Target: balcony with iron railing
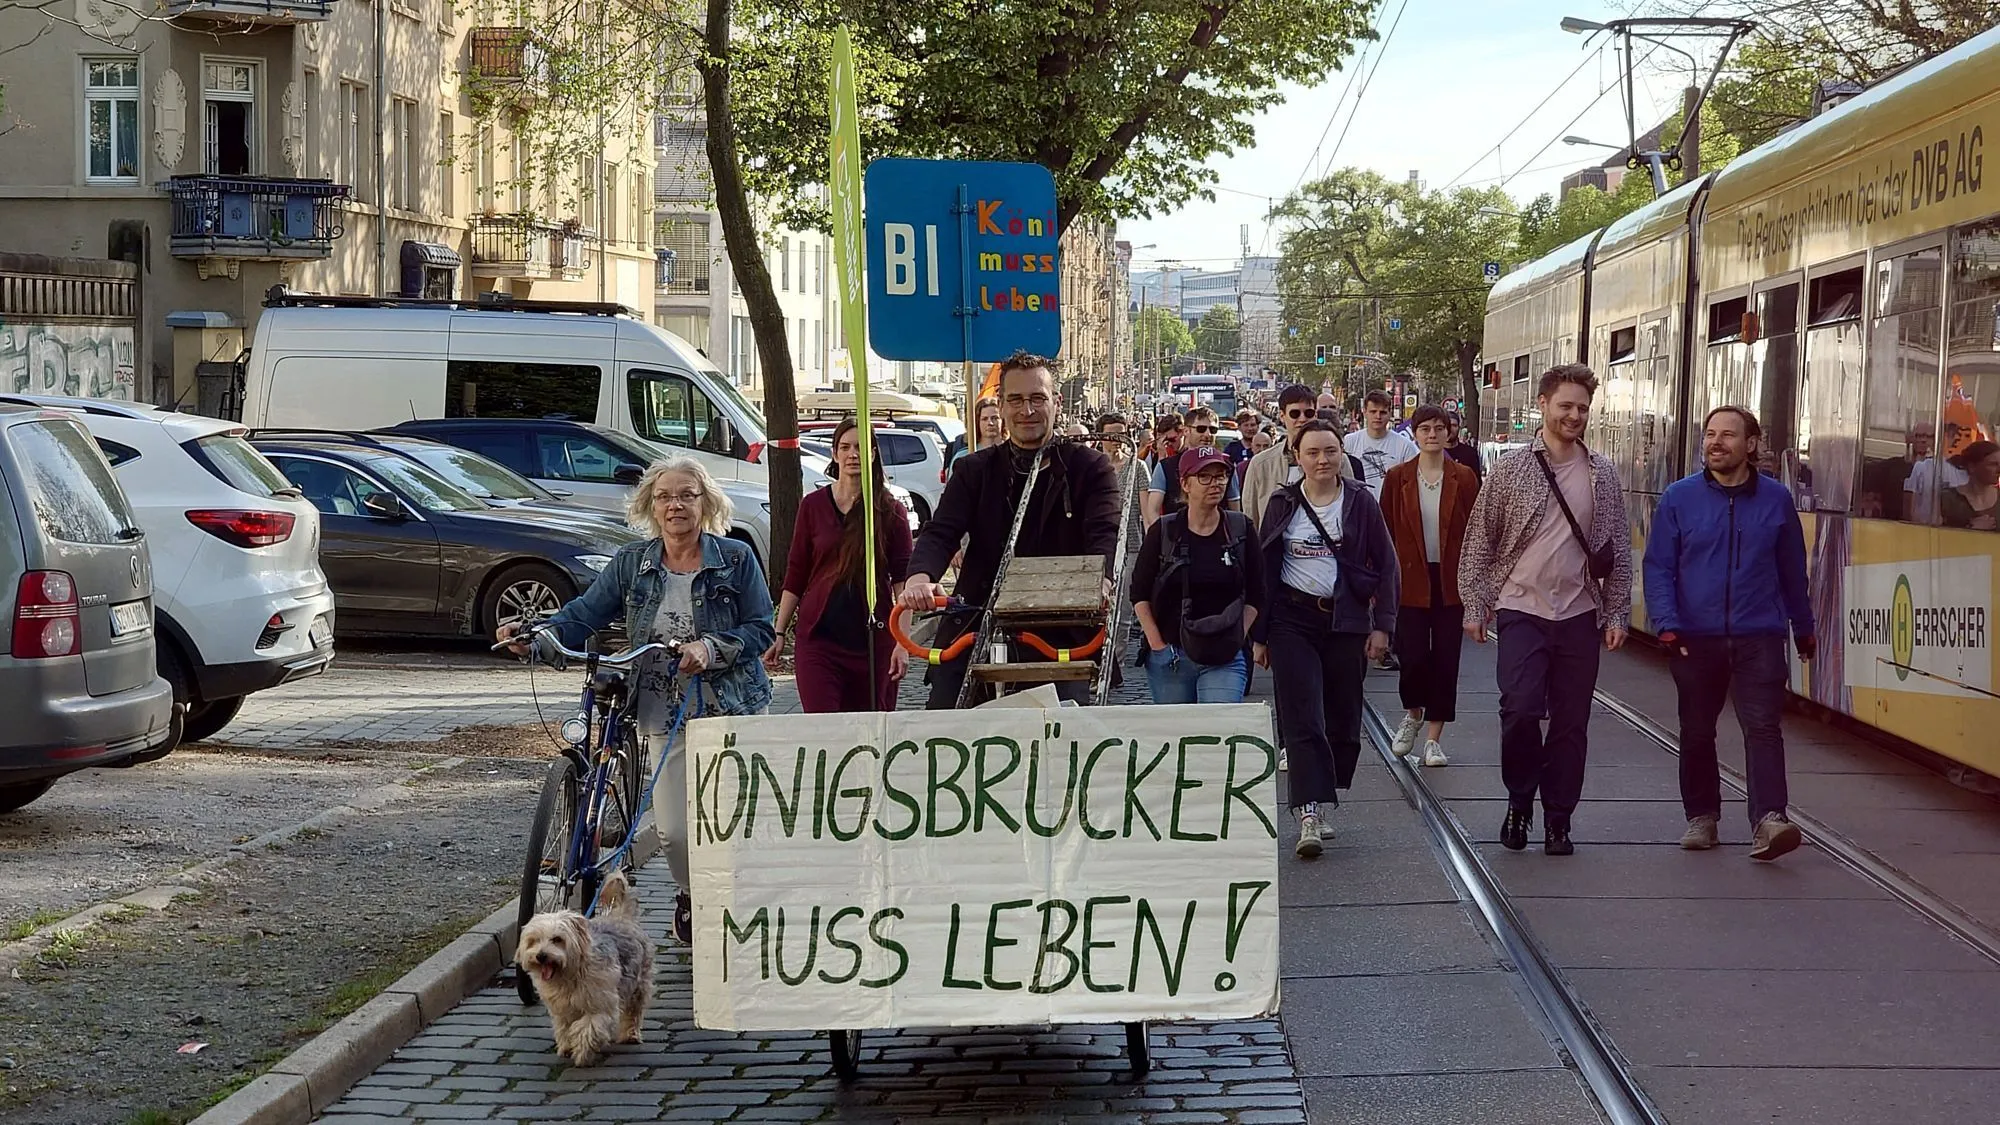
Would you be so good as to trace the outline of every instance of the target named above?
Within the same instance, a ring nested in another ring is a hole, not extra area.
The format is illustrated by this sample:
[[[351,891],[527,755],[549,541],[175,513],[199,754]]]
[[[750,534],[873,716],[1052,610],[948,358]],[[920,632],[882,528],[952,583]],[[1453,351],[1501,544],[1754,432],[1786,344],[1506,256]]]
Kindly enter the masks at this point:
[[[350,196],[351,187],[328,180],[249,176],[179,175],[162,184],[171,201],[170,247],[177,258],[316,260],[330,256],[332,242],[343,234],[343,200]]]
[[[564,228],[528,215],[516,214],[474,215],[471,220],[472,276],[549,279],[555,276],[556,257],[564,243]]]
[[[164,0],[164,15],[172,18],[268,26],[278,26],[325,21],[330,17],[333,0]]]
[[[522,27],[481,27],[470,30],[467,40],[471,75],[475,90],[505,96],[517,102],[538,100],[544,95],[549,83],[549,55],[532,31]]]
[[[597,236],[594,232],[573,223],[566,223],[551,234],[551,257],[553,265],[563,280],[580,280],[587,275],[594,261],[592,248]]]

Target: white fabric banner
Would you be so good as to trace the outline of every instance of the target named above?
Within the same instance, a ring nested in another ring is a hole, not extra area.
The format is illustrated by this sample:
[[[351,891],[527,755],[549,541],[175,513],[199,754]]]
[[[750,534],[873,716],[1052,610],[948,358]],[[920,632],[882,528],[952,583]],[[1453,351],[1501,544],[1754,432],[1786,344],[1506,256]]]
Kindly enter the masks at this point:
[[[1270,713],[1264,705],[1195,705],[721,717],[695,721],[689,727],[689,831],[694,931],[695,1019],[700,1027],[733,1030],[846,1029],[1256,1017],[1276,1011],[1278,997],[1276,761]]]

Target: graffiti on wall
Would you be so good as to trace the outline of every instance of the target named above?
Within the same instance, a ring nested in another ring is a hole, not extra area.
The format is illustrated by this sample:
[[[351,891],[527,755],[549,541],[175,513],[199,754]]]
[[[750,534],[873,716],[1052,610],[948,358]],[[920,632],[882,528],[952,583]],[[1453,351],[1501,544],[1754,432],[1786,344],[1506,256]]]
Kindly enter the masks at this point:
[[[0,323],[0,389],[10,393],[74,396],[132,401],[135,397],[134,330],[131,325]]]

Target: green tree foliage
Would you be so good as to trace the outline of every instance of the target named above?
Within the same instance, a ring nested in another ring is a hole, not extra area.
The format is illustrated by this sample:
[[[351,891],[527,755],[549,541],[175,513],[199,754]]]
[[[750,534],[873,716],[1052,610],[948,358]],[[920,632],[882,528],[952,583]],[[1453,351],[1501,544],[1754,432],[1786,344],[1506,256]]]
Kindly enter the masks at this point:
[[[1193,331],[1195,350],[1202,358],[1212,363],[1230,363],[1237,358],[1241,341],[1241,326],[1235,308],[1219,303],[1206,310]]]
[[[830,32],[843,20],[853,29],[863,107],[862,146],[869,157],[888,155],[1036,162],[1056,173],[1061,226],[1083,213],[1109,219],[1166,212],[1204,193],[1217,176],[1206,163],[1252,141],[1251,119],[1281,98],[1283,82],[1322,82],[1366,35],[1377,0],[1040,0],[995,6],[948,0],[745,0],[740,7],[734,81],[747,179],[760,198],[781,202],[784,220],[798,226],[823,224],[825,208],[818,192],[826,164],[824,80]]]
[[[1570,192],[1558,203],[1552,195],[1543,194],[1521,211],[1517,260],[1531,261],[1611,223],[1652,201],[1654,194],[1647,171],[1627,170],[1616,191],[1608,194],[1592,186],[1585,186]]]
[[[1427,191],[1362,170],[1344,169],[1306,186],[1275,209],[1274,216],[1292,226],[1282,241],[1278,283],[1287,324],[1300,330],[1287,346],[1288,368],[1306,375],[1335,374],[1353,383],[1354,361],[1345,355],[1325,370],[1311,367],[1315,345],[1335,345],[1383,357],[1391,370],[1411,372],[1438,397],[1453,389],[1474,404],[1478,395],[1474,367],[1481,340],[1487,289],[1482,276],[1485,261],[1516,262],[1521,220],[1510,198],[1500,188]],[[1364,372],[1373,377],[1380,365],[1371,360]],[[1390,320],[1401,321],[1398,331],[1385,329]]]
[[[1161,306],[1148,306],[1134,318],[1134,362],[1142,365],[1158,360],[1158,366],[1152,374],[1163,381],[1176,358],[1196,352],[1196,338],[1174,310]]]

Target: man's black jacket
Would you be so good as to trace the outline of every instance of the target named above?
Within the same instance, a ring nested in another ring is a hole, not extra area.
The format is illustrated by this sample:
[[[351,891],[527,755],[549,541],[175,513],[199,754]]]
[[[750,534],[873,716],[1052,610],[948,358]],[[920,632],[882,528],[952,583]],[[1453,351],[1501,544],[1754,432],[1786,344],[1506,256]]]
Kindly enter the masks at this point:
[[[918,536],[908,571],[928,575],[935,581],[944,575],[965,534],[970,536],[953,594],[970,605],[984,605],[988,600],[1012,524],[1019,484],[1027,472],[1027,454],[1005,441],[967,454],[954,468],[938,507]],[[1085,445],[1059,441],[1050,445],[1016,549],[1017,557],[1096,555],[1103,557],[1105,573],[1110,578],[1116,552],[1122,502],[1113,465],[1105,455]]]

